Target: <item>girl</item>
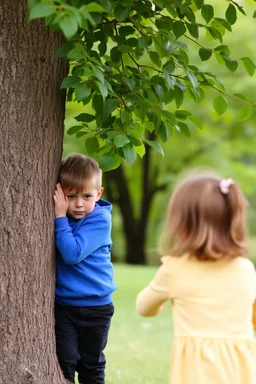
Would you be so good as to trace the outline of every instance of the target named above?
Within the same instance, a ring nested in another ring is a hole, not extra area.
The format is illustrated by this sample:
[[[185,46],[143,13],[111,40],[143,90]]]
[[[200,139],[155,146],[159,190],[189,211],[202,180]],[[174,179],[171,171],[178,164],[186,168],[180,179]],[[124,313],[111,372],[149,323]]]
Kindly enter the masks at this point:
[[[193,176],[180,183],[174,191],[167,210],[165,237],[165,248],[169,255],[161,258],[162,264],[151,283],[138,294],[136,303],[137,311],[143,316],[154,316],[160,313],[167,301],[171,299],[174,327],[174,336],[172,352],[169,384],[256,384],[256,346],[253,327],[253,308],[256,297],[256,278],[254,266],[247,258],[243,257],[247,251],[245,240],[245,215],[246,201],[237,184],[231,179],[223,179],[213,176]]]

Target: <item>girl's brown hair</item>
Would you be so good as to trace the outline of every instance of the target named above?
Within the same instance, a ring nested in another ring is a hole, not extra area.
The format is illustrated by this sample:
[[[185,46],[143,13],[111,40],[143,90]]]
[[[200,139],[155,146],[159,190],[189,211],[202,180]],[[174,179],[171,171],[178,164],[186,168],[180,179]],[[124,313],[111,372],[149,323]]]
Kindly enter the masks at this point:
[[[59,177],[59,181],[63,189],[69,191],[73,191],[77,194],[84,192],[85,188],[94,188],[98,190],[102,187],[102,172],[97,162],[93,159],[85,155],[74,153],[63,160],[61,164]]]
[[[229,188],[228,194],[223,194],[220,189],[220,181],[223,179],[213,176],[207,176],[193,176],[178,184],[174,190],[167,209],[166,224],[164,235],[165,245],[163,250],[169,252],[175,256],[180,256],[186,253],[193,255],[202,260],[216,260],[226,257],[234,258],[245,254],[248,249],[245,243],[245,235],[246,231],[245,218],[247,202],[244,196],[236,183],[232,184]]]

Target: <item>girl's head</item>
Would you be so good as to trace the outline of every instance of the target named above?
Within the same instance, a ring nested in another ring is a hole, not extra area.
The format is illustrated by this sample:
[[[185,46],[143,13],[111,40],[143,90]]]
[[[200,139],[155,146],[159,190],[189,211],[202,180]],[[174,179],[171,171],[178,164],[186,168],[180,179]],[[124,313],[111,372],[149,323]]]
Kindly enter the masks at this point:
[[[174,190],[167,209],[166,226],[164,234],[165,244],[165,250],[177,256],[187,253],[195,255],[197,258],[207,260],[216,260],[226,257],[234,258],[243,255],[247,252],[247,247],[245,243],[245,213],[247,202],[237,184],[230,179],[224,181],[220,178],[215,176],[200,175],[189,177],[178,184]]]

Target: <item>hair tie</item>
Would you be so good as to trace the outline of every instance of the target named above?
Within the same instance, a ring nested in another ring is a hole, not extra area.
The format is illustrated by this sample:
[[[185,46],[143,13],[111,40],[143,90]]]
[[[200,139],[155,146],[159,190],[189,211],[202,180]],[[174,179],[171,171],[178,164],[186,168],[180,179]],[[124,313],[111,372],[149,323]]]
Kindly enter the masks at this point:
[[[225,194],[225,195],[229,193],[230,186],[234,184],[235,184],[234,180],[230,178],[226,179],[222,179],[219,184],[219,186],[221,193]]]

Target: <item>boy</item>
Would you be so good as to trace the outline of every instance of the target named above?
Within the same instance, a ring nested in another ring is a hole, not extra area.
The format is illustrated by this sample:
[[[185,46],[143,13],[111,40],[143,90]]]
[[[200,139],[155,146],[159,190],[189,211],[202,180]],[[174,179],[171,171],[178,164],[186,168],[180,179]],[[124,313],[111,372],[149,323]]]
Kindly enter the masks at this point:
[[[111,216],[112,204],[100,198],[103,192],[102,181],[102,172],[96,161],[84,155],[73,154],[62,161],[59,180],[54,194],[55,216],[55,229],[57,252],[56,269],[55,320],[57,355],[61,368],[66,379],[73,383],[76,370],[78,374],[79,384],[104,384],[106,360],[103,351],[106,346],[111,319],[114,312],[111,293],[118,288],[113,280],[113,269],[110,258],[111,240]]]

